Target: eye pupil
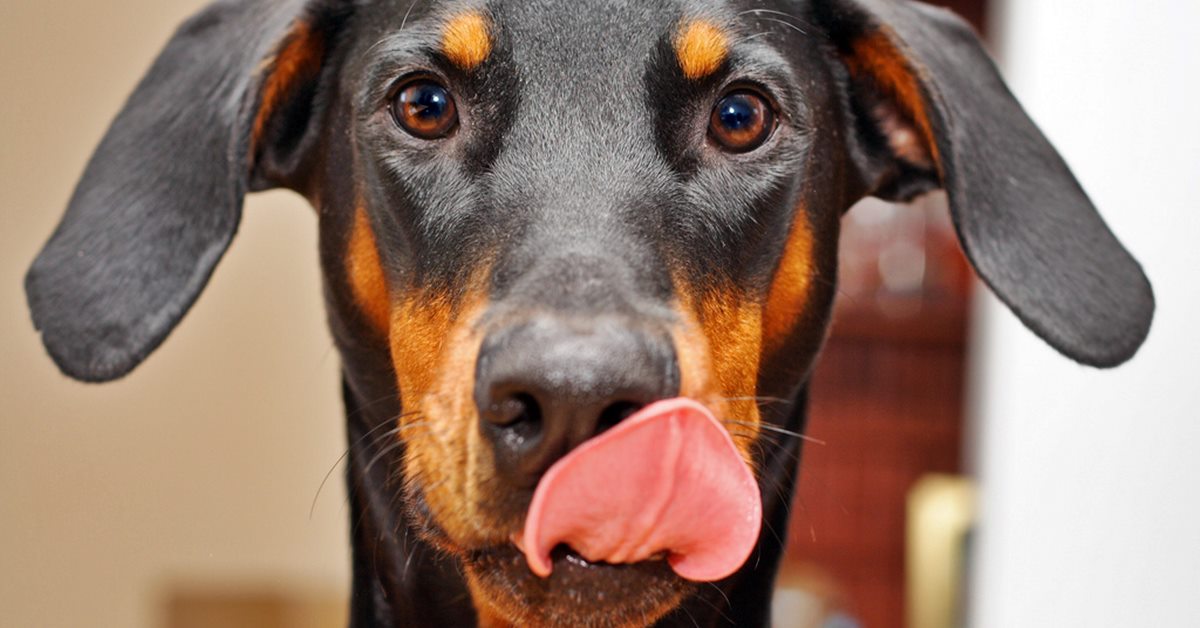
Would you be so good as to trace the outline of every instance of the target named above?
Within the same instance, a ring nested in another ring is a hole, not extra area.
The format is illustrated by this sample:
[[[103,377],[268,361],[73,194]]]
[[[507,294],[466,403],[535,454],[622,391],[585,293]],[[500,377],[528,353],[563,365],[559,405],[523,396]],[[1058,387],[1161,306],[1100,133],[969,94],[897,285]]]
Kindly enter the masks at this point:
[[[718,113],[721,124],[727,129],[734,131],[742,130],[754,124],[757,112],[753,106],[747,102],[745,96],[732,96],[723,100]]]
[[[423,118],[440,118],[445,112],[448,107],[448,94],[440,86],[430,84],[417,87],[415,97],[409,102],[414,115]]]
[[[428,140],[438,139],[449,135],[457,125],[458,120],[455,102],[446,88],[430,79],[417,79],[405,85],[397,92],[392,108],[393,117],[399,126],[413,136]]]
[[[751,151],[762,145],[771,135],[775,127],[775,114],[765,98],[751,90],[738,90],[723,96],[718,102],[713,111],[709,127],[709,135],[718,146],[729,152],[742,153]]]

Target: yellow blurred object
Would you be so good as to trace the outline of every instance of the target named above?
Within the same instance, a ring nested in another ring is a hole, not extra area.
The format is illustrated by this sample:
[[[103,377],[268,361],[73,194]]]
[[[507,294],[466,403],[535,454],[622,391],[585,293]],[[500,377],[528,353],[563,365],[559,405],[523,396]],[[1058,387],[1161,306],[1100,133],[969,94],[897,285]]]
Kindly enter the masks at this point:
[[[907,509],[906,577],[907,587],[907,628],[957,628],[963,626],[965,615],[965,585],[968,567],[968,539],[976,517],[974,484],[966,478],[944,475],[929,475],[921,479],[909,493]]]

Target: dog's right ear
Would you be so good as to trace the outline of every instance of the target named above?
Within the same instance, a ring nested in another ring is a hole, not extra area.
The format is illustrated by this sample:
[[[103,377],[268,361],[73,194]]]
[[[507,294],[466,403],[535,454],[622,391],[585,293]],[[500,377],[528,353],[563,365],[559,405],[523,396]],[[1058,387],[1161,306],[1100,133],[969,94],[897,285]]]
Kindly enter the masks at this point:
[[[29,270],[25,284],[33,319],[51,356],[64,373],[83,381],[109,381],[127,374],[161,343],[195,301],[236,231],[246,190],[295,185],[313,142],[318,89],[336,28],[345,20],[347,10],[329,1],[297,0],[218,0],[180,27],[115,119],[87,167],[59,225]]]
[[[1068,357],[1090,366],[1113,367],[1131,358],[1147,338],[1155,309],[1153,290],[1139,263],[1112,233],[1064,161],[1013,97],[971,27],[948,11],[912,0],[811,0],[813,21],[825,29],[835,50],[848,103],[854,161],[866,193],[890,200],[909,200],[916,194],[938,186],[946,190],[959,241],[977,273],[1030,330]]]

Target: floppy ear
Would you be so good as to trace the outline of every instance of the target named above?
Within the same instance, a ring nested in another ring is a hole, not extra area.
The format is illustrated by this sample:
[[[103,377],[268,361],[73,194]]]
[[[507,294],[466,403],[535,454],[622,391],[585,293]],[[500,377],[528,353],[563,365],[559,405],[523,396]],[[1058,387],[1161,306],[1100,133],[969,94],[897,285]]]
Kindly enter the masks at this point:
[[[1088,365],[1110,367],[1130,359],[1147,336],[1155,306],[1152,289],[1139,264],[1114,237],[1064,162],[1012,96],[970,27],[950,12],[907,0],[814,0],[814,17],[828,32],[840,57],[852,112],[855,161],[868,194],[901,201],[936,186],[946,189],[960,242],[978,273],[1025,325],[1066,356]]]
[[[305,0],[226,0],[214,3],[180,27],[115,119],[84,172],[60,224],[31,267],[25,285],[33,319],[51,356],[66,374],[85,381],[107,381],[127,374],[160,344],[194,302],[236,232],[246,191],[290,184],[304,164],[303,153],[312,139],[314,90],[339,11]]]

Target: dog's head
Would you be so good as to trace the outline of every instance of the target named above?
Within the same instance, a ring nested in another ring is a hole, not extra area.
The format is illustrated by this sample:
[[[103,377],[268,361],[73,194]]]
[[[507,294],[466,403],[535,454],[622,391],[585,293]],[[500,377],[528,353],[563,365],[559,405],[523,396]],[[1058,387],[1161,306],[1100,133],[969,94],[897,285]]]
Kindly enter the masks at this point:
[[[1126,361],[1145,339],[1154,299],[1139,266],[1110,233],[1066,167],[1009,94],[969,28],[947,13],[912,2],[876,0],[550,2],[539,0],[443,1],[236,0],[217,3],[182,26],[119,115],[85,173],[62,223],[31,270],[26,283],[34,319],[54,360],[71,376],[96,382],[124,376],[163,340],[195,299],[236,231],[245,192],[283,186],[304,194],[319,211],[328,300],[350,379],[367,378],[358,355],[379,355],[404,406],[406,499],[429,539],[462,559],[476,597],[492,613],[515,620],[569,606],[580,592],[613,596],[604,621],[651,620],[675,606],[688,588],[655,565],[584,566],[568,557],[548,583],[531,576],[512,545],[540,475],[567,451],[653,401],[679,396],[700,401],[721,419],[751,466],[762,421],[758,398],[790,396],[802,384],[824,337],[834,289],[839,218],[866,194],[901,200],[940,186],[947,191],[961,242],[979,274],[1031,329],[1070,358],[1101,367]]]

